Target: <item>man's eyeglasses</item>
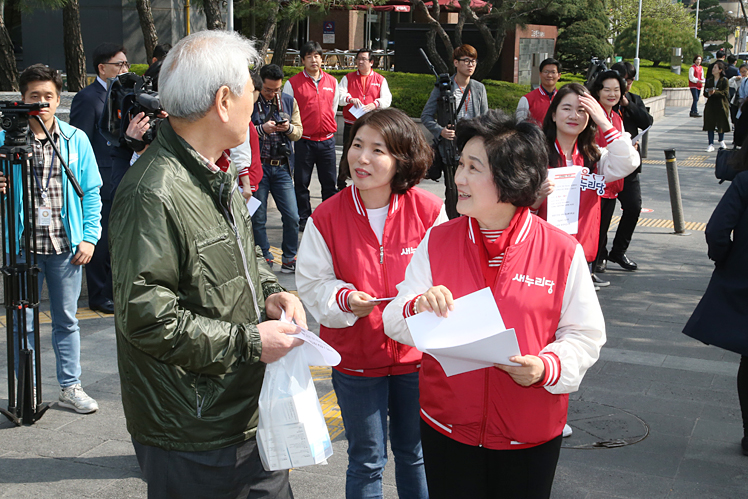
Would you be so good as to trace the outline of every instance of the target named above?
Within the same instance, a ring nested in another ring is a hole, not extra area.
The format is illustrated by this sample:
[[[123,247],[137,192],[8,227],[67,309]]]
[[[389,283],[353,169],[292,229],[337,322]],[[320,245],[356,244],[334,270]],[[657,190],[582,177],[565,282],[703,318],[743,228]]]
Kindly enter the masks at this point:
[[[101,64],[110,65],[114,65],[118,67],[118,69],[122,69],[123,67],[127,69],[129,69],[130,65],[129,62],[125,61],[120,61],[118,62],[109,62],[103,63]]]
[[[541,72],[543,73],[541,74],[548,76],[554,76],[560,74],[555,70],[545,70]]]
[[[468,58],[459,59],[459,61],[469,66],[473,66],[477,64],[477,60]]]

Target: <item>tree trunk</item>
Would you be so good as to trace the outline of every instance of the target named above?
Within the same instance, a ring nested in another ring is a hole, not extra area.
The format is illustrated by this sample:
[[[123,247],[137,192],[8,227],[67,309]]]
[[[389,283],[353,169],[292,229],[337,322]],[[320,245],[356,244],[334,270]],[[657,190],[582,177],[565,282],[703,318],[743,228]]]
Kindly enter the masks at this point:
[[[204,0],[204,11],[206,18],[207,29],[212,30],[223,29],[225,28],[225,24],[222,19],[220,7],[221,3],[221,0]]]
[[[63,9],[63,34],[68,91],[75,92],[82,90],[86,85],[85,55],[81,31],[80,22],[79,0],[68,0]]]
[[[262,43],[259,51],[262,62],[263,65],[269,48],[270,42],[276,29],[278,10],[279,12],[280,2],[272,2],[271,10],[268,15],[262,37]]]
[[[435,43],[436,35],[438,35],[445,47],[448,54],[452,54],[454,49],[449,37],[444,29],[438,21],[440,9],[438,0],[432,0],[434,15],[429,14],[425,4],[423,0],[415,0],[414,6],[422,12],[427,18],[427,22],[430,26],[431,30],[427,33],[426,46],[426,51],[432,63],[439,73],[454,73],[454,66],[450,55],[446,61],[438,54]]]
[[[18,74],[15,58],[13,44],[4,21],[4,12],[0,10],[0,91],[18,91],[18,84],[17,80]]]
[[[150,0],[136,0],[136,7],[138,12],[141,29],[143,33],[144,43],[147,56],[147,61],[150,65],[152,59],[154,50],[158,42],[158,37],[153,18]]]
[[[293,29],[295,24],[294,20],[288,17],[283,17],[277,29],[276,40],[276,45],[271,63],[283,67],[285,59],[285,55],[288,47]]]

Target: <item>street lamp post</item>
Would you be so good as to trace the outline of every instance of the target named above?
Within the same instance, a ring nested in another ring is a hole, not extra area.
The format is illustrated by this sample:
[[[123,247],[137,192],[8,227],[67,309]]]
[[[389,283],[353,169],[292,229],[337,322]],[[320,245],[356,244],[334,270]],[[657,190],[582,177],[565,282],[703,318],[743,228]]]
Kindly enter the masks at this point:
[[[227,15],[227,31],[232,32],[234,31],[234,7],[233,0],[228,0]]]
[[[634,61],[634,65],[636,73],[635,79],[638,81],[639,79],[640,57],[639,59],[640,38],[641,24],[642,0],[639,0],[638,12],[637,27],[637,34],[636,51]]]
[[[699,0],[697,0],[696,11],[695,30],[694,34],[695,38],[698,38],[698,29],[699,9]]]

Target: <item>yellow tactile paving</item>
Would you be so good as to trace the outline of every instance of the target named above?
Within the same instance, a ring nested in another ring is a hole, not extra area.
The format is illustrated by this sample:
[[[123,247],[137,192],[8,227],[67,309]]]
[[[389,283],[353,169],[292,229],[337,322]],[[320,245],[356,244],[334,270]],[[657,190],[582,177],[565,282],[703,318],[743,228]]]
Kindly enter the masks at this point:
[[[104,318],[108,318],[113,317],[113,314],[105,314],[94,311],[86,307],[87,308],[79,308],[75,317],[79,320],[82,320]],[[52,322],[49,312],[41,311],[40,314],[40,324],[49,324]],[[6,324],[5,320],[6,316],[4,312],[0,318],[0,326],[4,327]]]
[[[686,159],[682,160],[676,159],[677,166],[705,168],[714,168],[716,159],[716,156],[702,155],[696,155],[694,156],[690,156]],[[643,165],[652,165],[665,166],[665,159],[660,160],[647,158],[642,160]]]
[[[637,226],[646,227],[667,228],[674,229],[674,225],[672,220],[643,218],[640,217],[637,223]],[[686,230],[695,231],[705,231],[706,223],[686,222],[685,225]],[[620,216],[613,216],[610,226],[610,230],[614,229],[618,224],[620,220]]]
[[[344,428],[340,411],[337,401],[335,391],[331,391],[319,399],[320,403],[327,425],[331,440],[335,438],[344,432]],[[312,378],[316,381],[329,380],[331,377],[331,367],[311,367]]]

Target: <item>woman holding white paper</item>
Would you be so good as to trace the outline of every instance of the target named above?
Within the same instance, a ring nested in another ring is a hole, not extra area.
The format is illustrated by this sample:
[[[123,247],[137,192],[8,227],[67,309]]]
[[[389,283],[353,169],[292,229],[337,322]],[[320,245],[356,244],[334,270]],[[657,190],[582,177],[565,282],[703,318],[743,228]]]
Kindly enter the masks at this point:
[[[398,109],[387,108],[370,112],[359,118],[352,127],[342,170],[351,173],[353,184],[320,205],[309,219],[298,254],[296,281],[300,298],[321,325],[321,337],[341,354],[342,362],[333,369],[332,377],[348,440],[349,462],[346,479],[346,498],[382,497],[382,475],[387,459],[388,413],[390,441],[395,458],[397,490],[400,497],[418,499],[428,497],[419,431],[418,375],[422,354],[416,349],[396,343],[384,334],[381,314],[387,302],[392,299],[416,248],[429,228],[448,219],[439,198],[414,186],[423,178],[432,160],[432,149],[414,122]]]
[[[591,282],[582,247],[572,237],[530,213],[530,208],[546,178],[548,159],[541,130],[530,122],[521,122],[498,111],[459,123],[456,142],[462,154],[455,178],[458,194],[457,209],[463,216],[429,230],[417,250],[398,289],[398,297],[384,310],[385,334],[404,344],[414,345],[405,318],[426,311],[446,318],[454,306],[454,300],[487,287],[491,290],[506,328],[514,328],[522,355],[509,358],[516,366],[498,365],[448,377],[436,359],[424,353],[420,378],[421,432],[430,498],[549,497],[567,415],[568,393],[576,391],[586,370],[595,362],[605,341],[604,319]]]
[[[639,166],[640,159],[628,133],[618,131],[613,125],[605,111],[584,86],[573,82],[560,88],[546,115],[543,125],[549,157],[549,168],[576,166],[583,168],[584,181],[581,186],[578,229],[574,236],[583,247],[586,261],[593,264],[597,256],[601,218],[600,202],[605,184],[625,177]],[[553,190],[553,186],[546,182],[533,206],[541,218],[546,219],[545,199]],[[600,147],[595,141],[600,131],[608,147]]]

